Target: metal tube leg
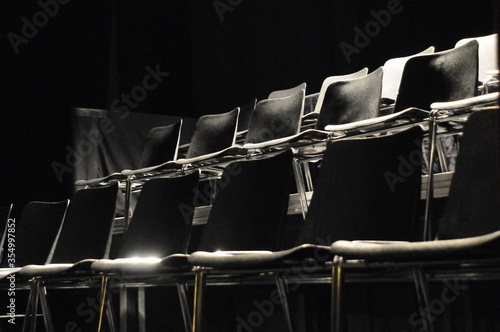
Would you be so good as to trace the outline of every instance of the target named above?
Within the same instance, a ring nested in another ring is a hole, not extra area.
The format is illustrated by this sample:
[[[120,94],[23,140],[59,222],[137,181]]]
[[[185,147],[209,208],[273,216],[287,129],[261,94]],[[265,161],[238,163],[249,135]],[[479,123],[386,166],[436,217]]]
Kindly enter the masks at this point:
[[[145,304],[146,306],[145,299],[145,291],[144,287],[139,287],[138,290],[138,306],[137,304],[138,310],[138,321],[139,327],[138,331],[141,332],[146,332],[146,311]]]
[[[428,177],[426,199],[425,203],[424,222],[424,227],[423,240],[426,241],[431,240],[432,227],[431,226],[431,210],[433,195],[433,177],[434,173],[433,169],[435,156],[436,144],[437,118],[438,111],[431,111],[429,118],[429,156]]]
[[[108,283],[109,279],[107,276],[103,276],[101,280],[101,296],[99,316],[97,332],[101,332],[104,313],[104,312],[106,305],[106,296]]]
[[[130,221],[131,215],[131,209],[130,205],[132,190],[132,185],[130,177],[129,176],[126,180],[125,200],[124,213],[124,222],[125,232],[127,229]]]
[[[342,313],[341,311],[342,297],[343,273],[341,263],[342,265],[342,258],[338,256],[335,256],[332,266],[331,305],[331,332],[341,332],[342,328]]]
[[[37,317],[38,305],[39,295],[38,290],[39,286],[38,279],[37,281],[36,278],[33,281],[33,287],[34,297],[32,303],[31,313],[31,317],[29,326],[29,331],[31,332],[35,332],[36,330]]]
[[[33,302],[35,301],[36,291],[36,279],[32,279],[30,285],[30,290],[26,309],[25,316],[23,323],[22,331],[25,332],[29,331],[29,327],[32,319],[33,319],[32,315],[33,307]]]
[[[292,332],[294,331],[293,326],[289,305],[287,293],[288,293],[285,283],[285,281],[282,276],[276,276],[275,278],[279,295],[280,295],[281,301],[283,307],[284,313],[286,319],[287,325],[289,331]]]
[[[300,164],[297,160],[293,160],[293,167],[298,193],[301,205],[302,213],[304,219],[305,219],[307,214],[308,208],[306,192],[302,173]]]
[[[192,317],[187,298],[187,286],[185,282],[177,282],[177,289],[179,297],[184,324],[185,328],[185,332],[190,332],[191,328]]]
[[[430,304],[429,298],[429,294],[428,289],[427,280],[421,268],[416,267],[418,268],[414,268],[413,273],[417,294],[417,297],[419,301],[419,305],[422,317],[425,322],[425,331],[430,332],[434,332],[434,326],[431,316],[430,318],[429,302]]]
[[[204,290],[206,282],[206,272],[201,269],[196,272],[195,279],[194,299],[193,314],[192,332],[203,332],[203,323],[204,319],[203,312],[203,304]]]
[[[39,284],[38,289],[41,307],[45,325],[45,328],[47,332],[54,332],[54,330],[51,312],[49,307],[48,304],[46,296],[46,289],[44,285],[43,284]],[[35,316],[36,318],[36,314],[35,312]]]

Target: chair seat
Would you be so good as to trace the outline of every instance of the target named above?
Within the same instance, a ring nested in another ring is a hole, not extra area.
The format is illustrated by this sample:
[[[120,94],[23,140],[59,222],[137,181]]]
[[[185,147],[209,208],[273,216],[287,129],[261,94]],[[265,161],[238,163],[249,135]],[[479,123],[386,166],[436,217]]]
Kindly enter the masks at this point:
[[[77,180],[75,183],[76,186],[80,186],[93,185],[101,183],[106,183],[115,180],[124,180],[127,178],[121,173],[112,173],[112,174],[102,177],[93,179],[85,180]]]
[[[423,120],[429,116],[429,112],[427,111],[416,108],[408,108],[402,111],[386,115],[368,119],[337,125],[327,125],[324,130],[331,131],[339,131],[356,129],[367,126],[384,123],[390,121],[396,121],[402,119],[408,119]]]
[[[301,263],[311,258],[321,262],[331,261],[333,257],[330,247],[310,244],[305,244],[289,249],[275,252],[269,251],[226,251],[210,252],[200,251],[192,253],[189,257],[188,260],[191,265],[198,266],[224,268],[242,268],[249,269],[272,266],[275,267],[285,267]]]
[[[111,273],[133,275],[143,275],[156,274],[171,271],[182,271],[191,269],[187,259],[188,255],[182,254],[174,254],[163,258],[135,258],[105,259],[94,261],[91,267],[94,272],[107,274]]]
[[[498,248],[500,244],[500,231],[497,231],[483,235],[472,237],[456,239],[418,242],[394,242],[348,241],[342,240],[334,242],[331,246],[331,250],[336,254],[349,259],[362,258],[368,260],[375,260],[422,259],[441,258],[445,259],[450,258],[458,259],[464,257],[474,257],[476,253],[484,257],[487,251],[491,252],[491,256],[500,257],[500,252],[491,250],[492,247]],[[460,256],[456,255],[463,254]]]
[[[21,268],[22,267],[19,267],[15,268],[4,268],[0,269],[0,280],[2,280],[12,274],[14,274],[18,272]]]
[[[91,273],[91,264],[96,260],[92,259],[85,259],[73,264],[69,263],[63,263],[40,265],[36,265],[34,264],[25,266],[18,271],[18,275],[25,278],[36,277],[52,277],[56,276],[61,275],[67,276],[68,274],[79,273],[77,274],[86,273]]]

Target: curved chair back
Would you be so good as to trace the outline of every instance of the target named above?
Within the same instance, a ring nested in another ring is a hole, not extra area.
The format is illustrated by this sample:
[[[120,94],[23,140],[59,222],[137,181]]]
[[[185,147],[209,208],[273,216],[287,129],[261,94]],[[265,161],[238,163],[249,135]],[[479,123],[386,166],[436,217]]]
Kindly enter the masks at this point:
[[[146,182],[141,191],[134,214],[125,234],[119,254],[119,258],[134,257],[164,257],[176,253],[186,253],[194,209],[194,196],[199,178],[199,172],[196,171],[188,175],[172,178],[164,178],[152,179]]]
[[[214,202],[197,250],[207,251],[226,250],[273,250],[278,248],[281,229],[281,225],[286,213],[288,204],[288,185],[292,172],[292,152],[288,150],[275,156],[264,159],[243,161],[232,163],[225,168],[220,183],[220,188]]]
[[[203,115],[196,121],[196,126],[187,151],[186,158],[192,158],[218,151],[219,151],[234,145],[236,136],[236,132],[238,124],[238,118],[240,110],[238,107],[227,113]]]
[[[476,40],[479,44],[478,55],[478,81],[484,82],[488,75],[486,71],[493,70],[499,70],[498,61],[498,33],[484,36],[463,39],[458,41],[455,46],[456,48],[466,44],[472,40]]]
[[[240,111],[238,121],[238,127],[237,132],[239,133],[243,131],[247,130],[250,124],[252,116],[256,106],[257,100],[258,99],[254,98],[253,99],[244,104],[240,106]]]
[[[115,212],[118,185],[116,182],[105,186],[83,189],[75,192],[71,200],[61,229],[58,235],[52,255],[48,258],[48,263],[73,263],[85,259],[99,259],[104,258],[108,255],[112,228]]]
[[[287,97],[294,95],[302,90],[306,91],[306,83],[304,82],[294,87],[287,89],[274,91],[269,94],[268,99],[273,99]]]
[[[371,138],[353,139],[334,141],[327,147],[301,234],[299,244],[307,243],[327,245],[337,240],[411,240],[416,234],[417,205],[420,198],[421,168],[422,156],[421,142],[423,135],[422,129],[417,126],[408,130],[386,136]]]
[[[143,168],[161,164],[170,161],[177,159],[177,155],[182,124],[182,120],[168,126],[156,127],[151,129],[147,135],[143,151],[139,165],[139,168]]]
[[[406,62],[411,58],[418,55],[429,54],[434,53],[435,47],[432,46],[416,54],[404,57],[399,57],[390,59],[385,62],[383,66],[384,70],[383,80],[382,87],[382,98],[388,98],[392,100],[396,100],[401,79]]]
[[[319,94],[318,99],[315,105],[314,112],[319,113],[323,104],[325,94],[327,89],[331,84],[335,82],[358,78],[366,76],[368,73],[368,68],[366,67],[354,73],[343,75],[339,75],[327,77],[323,82]]]
[[[449,196],[447,200],[444,217],[439,226],[438,235],[440,239],[448,239],[469,237],[481,235],[500,230],[500,159],[499,133],[500,123],[499,110],[497,109],[483,110],[473,113],[465,124],[459,152],[457,158],[455,171],[450,188]]]
[[[37,201],[29,202],[24,208],[20,218],[15,224],[15,256],[16,266],[22,266],[30,264],[45,264],[48,258],[62,224],[69,200],[58,202],[41,202]],[[0,267],[10,267],[5,256]]]
[[[303,114],[305,91],[301,90],[295,94],[287,97],[263,100],[257,104],[245,139],[245,143],[258,143],[294,135],[300,132],[301,119]]]
[[[316,129],[323,130],[326,125],[335,124],[342,124],[372,118],[378,116],[380,111],[381,90],[382,86],[383,68],[381,67],[368,75],[360,78],[333,82],[327,87],[316,125]]]
[[[409,59],[406,64],[403,73],[397,98],[395,103],[394,112],[398,112],[410,107],[415,107],[427,110],[430,110],[430,105],[434,102],[445,102],[469,98],[474,96],[476,88],[478,71],[478,45],[477,41],[472,41],[460,47],[445,51],[432,54],[417,56]]]

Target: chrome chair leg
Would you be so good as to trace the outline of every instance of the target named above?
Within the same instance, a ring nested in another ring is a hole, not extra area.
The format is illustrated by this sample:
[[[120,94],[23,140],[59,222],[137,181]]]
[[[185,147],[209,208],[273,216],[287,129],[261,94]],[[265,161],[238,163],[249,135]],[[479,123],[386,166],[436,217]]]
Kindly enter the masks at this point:
[[[427,280],[424,273],[421,268],[413,268],[413,276],[414,278],[421,315],[425,323],[424,328],[426,332],[435,332],[433,321],[431,317],[430,318],[429,294]]]
[[[184,324],[185,328],[185,332],[190,332],[191,328],[192,317],[188,302],[187,295],[187,284],[184,282],[177,282],[177,289],[179,297],[183,319]]]
[[[278,292],[281,299],[282,304],[287,325],[289,331],[292,332],[294,331],[293,324],[290,312],[288,297],[288,291],[285,282],[284,278],[280,275],[276,275],[275,279],[277,286]]]
[[[37,319],[36,318],[37,299],[38,295],[37,286],[37,281],[34,277],[30,282],[30,290],[28,298],[26,310],[22,328],[22,332],[27,332],[32,330],[31,325],[33,324],[32,321]]]
[[[102,323],[105,309],[106,305],[106,297],[107,289],[109,278],[106,276],[102,276],[101,281],[100,307],[98,324],[97,331],[100,332],[102,331]]]
[[[45,325],[45,330],[48,332],[54,332],[54,326],[53,324],[51,312],[47,301],[46,293],[46,289],[44,285],[40,283],[39,282],[38,289],[38,294],[40,301],[43,316]],[[35,320],[36,318],[36,311],[35,313]]]
[[[203,269],[199,269],[196,273],[195,278],[194,300],[193,311],[193,315],[192,332],[203,332],[203,323],[204,319],[203,312],[203,306],[204,290],[206,283],[206,273]]]
[[[305,219],[307,214],[308,208],[306,192],[303,175],[302,172],[300,162],[295,159],[294,158],[293,165],[293,169],[298,193],[303,217]]]
[[[331,332],[342,332],[342,295],[343,275],[342,266],[343,258],[335,255],[332,266],[331,303]]]

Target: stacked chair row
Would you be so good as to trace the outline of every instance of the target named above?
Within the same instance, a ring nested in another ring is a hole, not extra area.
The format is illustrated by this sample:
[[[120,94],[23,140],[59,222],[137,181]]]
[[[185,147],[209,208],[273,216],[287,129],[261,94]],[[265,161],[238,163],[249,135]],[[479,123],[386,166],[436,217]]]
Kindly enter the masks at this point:
[[[106,315],[109,328],[114,329],[113,310],[106,296],[110,284],[125,287],[175,285],[178,290],[185,330],[205,331],[206,286],[241,277],[275,281],[284,312],[286,329],[292,332],[296,328],[288,304],[287,281],[302,280],[303,274],[323,278],[331,273],[332,293],[331,331],[342,331],[345,327],[342,309],[342,283],[352,274],[370,280],[370,273],[390,276],[395,267],[415,279],[427,330],[432,331],[425,275],[435,273],[436,269],[458,273],[462,271],[491,272],[498,264],[497,244],[499,235],[498,214],[498,108],[488,109],[485,105],[498,104],[498,94],[476,96],[478,73],[478,42],[473,40],[451,50],[417,55],[395,62],[404,63],[397,95],[384,89],[384,67],[370,73],[365,69],[347,77],[327,78],[319,94],[308,99],[304,84],[292,89],[277,91],[255,105],[247,128],[238,127],[240,110],[200,118],[185,158],[177,159],[181,122],[152,130],[146,143],[140,169],[123,171],[103,178],[77,182],[90,188],[77,191],[70,202],[28,204],[19,221],[26,233],[16,232],[17,263],[11,267],[4,253],[1,275],[5,278],[14,274],[19,285],[24,281],[30,293],[23,329],[35,332],[40,301],[47,331],[54,330],[46,295],[51,288],[100,287],[100,317],[97,328],[100,332]],[[422,141],[429,134],[430,147],[428,165],[434,165],[438,125],[452,118],[465,127],[448,200],[448,211],[444,223],[431,226],[429,217],[433,188],[431,166],[427,184],[426,217],[423,225],[418,222],[417,206],[420,200],[423,158]],[[294,247],[283,247],[284,224],[293,174],[302,200],[305,190],[298,165],[305,165],[311,160],[304,145],[322,145],[313,155],[322,161],[311,199],[302,201],[304,225]],[[133,214],[128,214],[123,242],[116,258],[108,259],[119,183],[123,181],[128,198],[135,182],[140,182],[140,194]],[[201,238],[194,252],[188,251],[200,180],[216,178],[210,195],[211,209]],[[29,224],[34,215],[46,216],[49,226]],[[187,296],[189,284],[195,284],[192,310]],[[243,145],[235,145],[237,133],[244,136]],[[35,227],[51,233],[40,238]],[[309,120],[314,128],[300,131]],[[401,165],[411,161],[411,171]],[[388,104],[381,114],[381,103]],[[394,126],[401,119],[405,126]],[[311,111],[305,115],[306,103]]]

